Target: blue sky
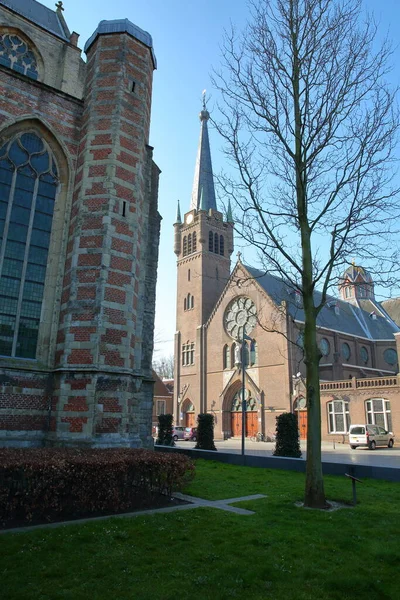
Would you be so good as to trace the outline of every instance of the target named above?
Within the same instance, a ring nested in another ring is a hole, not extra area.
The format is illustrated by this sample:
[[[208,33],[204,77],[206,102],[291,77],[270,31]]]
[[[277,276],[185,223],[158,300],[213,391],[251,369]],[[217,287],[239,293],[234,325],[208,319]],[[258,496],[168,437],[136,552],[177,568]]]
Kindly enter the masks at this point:
[[[173,353],[173,338],[175,330],[176,258],[173,252],[173,223],[175,219],[177,201],[179,197],[183,213],[189,209],[200,124],[197,116],[201,108],[201,93],[204,88],[211,97],[210,108],[216,98],[210,83],[210,73],[213,66],[217,68],[220,61],[220,47],[224,28],[229,28],[231,21],[241,30],[248,17],[247,3],[243,0],[204,0],[197,2],[186,0],[145,0],[140,2],[93,0],[64,0],[64,16],[70,29],[80,34],[79,47],[83,47],[101,19],[127,18],[152,35],[158,68],[154,73],[154,83],[150,143],[154,148],[154,159],[162,171],[159,192],[159,212],[163,216],[161,234],[157,294],[156,325],[156,358]],[[380,21],[380,31],[384,34],[389,28],[389,34],[395,45],[400,43],[400,3],[396,0],[365,0],[364,4]],[[212,130],[210,136],[214,172],[218,172],[222,166],[221,142]],[[393,60],[395,68],[392,74],[393,83],[400,85],[400,48],[396,48]],[[44,4],[54,9],[54,1],[42,0]],[[251,255],[245,250],[243,259],[251,262]]]

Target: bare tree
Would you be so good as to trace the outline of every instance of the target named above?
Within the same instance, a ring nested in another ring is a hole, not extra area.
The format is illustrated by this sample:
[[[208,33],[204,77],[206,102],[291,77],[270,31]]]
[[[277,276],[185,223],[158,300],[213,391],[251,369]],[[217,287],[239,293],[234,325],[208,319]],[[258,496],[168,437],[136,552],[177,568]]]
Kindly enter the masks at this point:
[[[226,155],[233,165],[232,174],[221,176],[222,191],[236,202],[235,215],[238,229],[246,242],[256,248],[264,268],[276,273],[301,292],[305,316],[304,343],[307,389],[308,422],[305,506],[322,507],[326,505],[321,465],[321,416],[319,386],[319,361],[321,357],[316,338],[317,315],[325,303],[329,288],[353,257],[373,269],[388,273],[397,260],[394,243],[399,214],[394,186],[394,152],[399,122],[394,90],[385,82],[392,50],[386,39],[376,51],[377,26],[372,17],[362,14],[361,0],[255,0],[250,4],[252,20],[243,33],[238,36],[234,28],[224,36],[222,70],[214,74],[214,84],[222,94],[221,117],[215,125],[224,138]],[[318,287],[322,293],[317,300],[313,292]]]
[[[161,379],[174,379],[174,355],[170,355],[166,357],[165,356],[155,360],[153,360],[153,369]]]

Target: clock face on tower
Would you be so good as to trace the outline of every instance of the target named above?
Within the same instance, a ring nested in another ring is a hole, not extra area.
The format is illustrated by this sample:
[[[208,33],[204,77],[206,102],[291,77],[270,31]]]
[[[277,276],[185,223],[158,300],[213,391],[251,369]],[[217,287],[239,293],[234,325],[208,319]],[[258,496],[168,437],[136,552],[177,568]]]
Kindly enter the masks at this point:
[[[249,298],[243,296],[233,300],[228,306],[224,315],[224,326],[227,333],[235,340],[241,340],[244,329],[245,334],[249,335],[254,328],[257,322],[257,314],[254,302]]]
[[[192,223],[193,219],[193,214],[190,214],[186,216],[186,224],[188,224]]]

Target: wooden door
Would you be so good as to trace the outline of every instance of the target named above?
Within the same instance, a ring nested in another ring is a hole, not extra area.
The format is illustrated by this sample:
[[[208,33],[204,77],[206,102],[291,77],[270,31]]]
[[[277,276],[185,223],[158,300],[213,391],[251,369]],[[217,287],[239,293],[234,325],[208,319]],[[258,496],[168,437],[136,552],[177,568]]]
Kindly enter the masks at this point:
[[[247,412],[246,415],[246,436],[249,437],[254,436],[257,434],[258,430],[258,413],[254,411],[255,412]]]
[[[194,427],[196,426],[195,419],[195,413],[186,413],[185,421],[186,425],[184,426],[189,427]]]
[[[301,411],[297,411],[299,433],[300,439],[304,440],[307,439],[307,413],[306,409]]]

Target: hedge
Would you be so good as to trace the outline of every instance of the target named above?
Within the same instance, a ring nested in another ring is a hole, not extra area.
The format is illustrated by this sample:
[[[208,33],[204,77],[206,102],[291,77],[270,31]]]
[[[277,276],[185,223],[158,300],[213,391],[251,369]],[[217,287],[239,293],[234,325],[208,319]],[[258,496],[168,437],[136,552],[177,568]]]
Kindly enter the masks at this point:
[[[49,521],[110,512],[120,512],[150,506],[181,488],[194,474],[194,465],[186,456],[157,453],[151,450],[122,448],[116,449],[56,449],[52,448],[28,449],[8,449],[0,449],[0,523],[3,527],[11,523],[38,522]]]

